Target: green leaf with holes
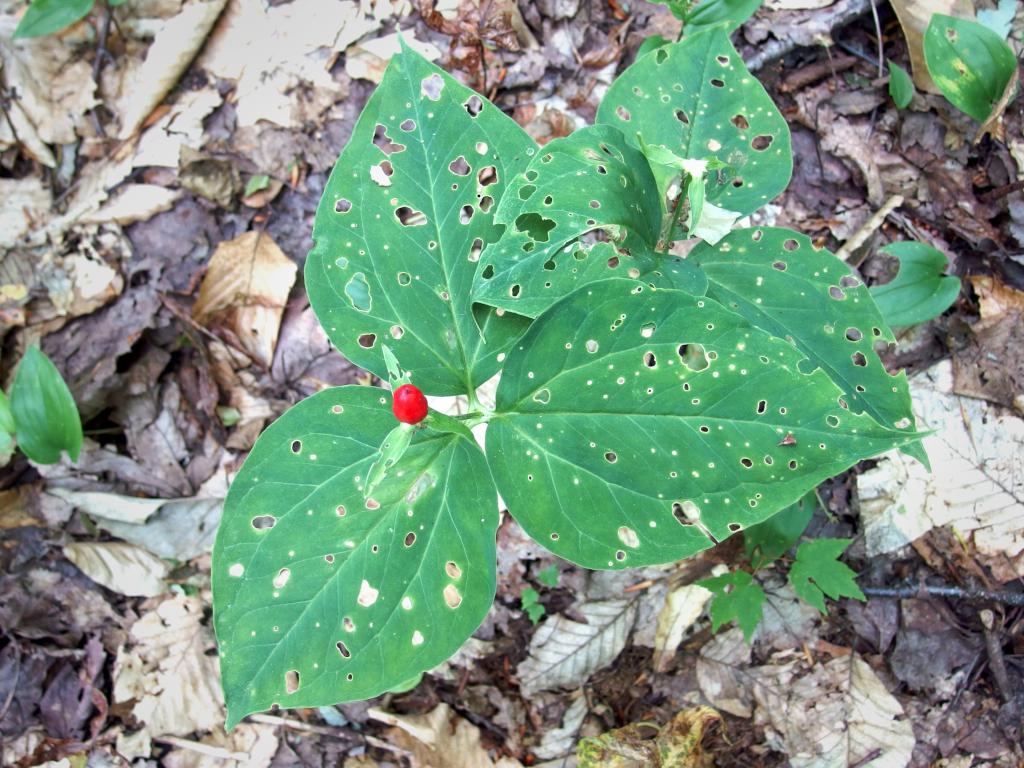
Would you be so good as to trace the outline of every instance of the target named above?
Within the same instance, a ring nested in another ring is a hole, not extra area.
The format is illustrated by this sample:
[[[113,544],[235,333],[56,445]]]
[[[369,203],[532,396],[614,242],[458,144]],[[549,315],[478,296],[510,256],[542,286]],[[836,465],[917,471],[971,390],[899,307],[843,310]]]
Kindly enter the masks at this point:
[[[518,125],[494,106],[406,47],[391,62],[381,83],[368,101],[329,180],[314,222],[315,245],[306,262],[305,279],[311,303],[330,340],[353,362],[383,378],[388,376],[381,346],[387,342],[406,371],[415,371],[417,384],[426,394],[458,394],[472,390],[498,370],[497,355],[526,327],[524,319],[487,311],[473,313],[470,293],[479,255],[485,243],[495,241],[502,230],[492,220],[508,181],[524,169],[537,148]]]
[[[820,368],[841,388],[843,400],[853,413],[866,412],[883,425],[914,431],[908,384],[904,373],[891,377],[874,349],[875,342],[895,343],[895,338],[869,292],[848,266],[828,251],[816,248],[809,238],[786,228],[738,229],[714,246],[701,243],[689,255],[706,272],[709,282],[708,295],[746,317],[752,323],[775,336],[792,342],[807,358],[800,369]]]
[[[864,601],[865,597],[856,583],[856,573],[838,559],[850,544],[852,540],[822,538],[802,543],[798,549],[796,558],[790,570],[788,578],[796,595],[818,609],[823,614],[827,612],[823,596],[835,599],[845,596]]]
[[[945,255],[933,247],[913,241],[895,242],[879,250],[899,260],[898,274],[888,283],[870,288],[871,296],[879,307],[887,322],[895,326],[907,326],[928,321],[942,314],[956,299],[961,288],[959,278],[945,274],[948,264]]]
[[[743,214],[751,213],[786,188],[792,171],[791,141],[787,124],[761,84],[750,74],[723,28],[714,28],[659,48],[627,68],[609,88],[597,112],[597,122],[617,127],[637,147],[637,131],[648,145],[660,145],[686,159],[718,158],[726,167],[710,174],[705,200],[720,207]],[[653,168],[663,197],[679,176],[664,167]]]
[[[997,33],[977,22],[934,13],[924,36],[924,56],[929,73],[945,97],[956,107],[980,122],[986,121],[1002,97],[1017,67],[1016,58],[1012,50]]]
[[[751,574],[743,571],[735,571],[713,578],[701,580],[696,583],[714,594],[710,607],[710,613],[712,620],[712,631],[716,632],[724,624],[733,621],[742,628],[745,639],[749,644],[763,614],[763,605],[766,598],[763,588],[752,578]]]
[[[247,714],[272,707],[313,707],[369,698],[393,688],[446,660],[481,623],[494,598],[496,573],[495,537],[498,519],[495,491],[482,454],[474,442],[455,434],[418,429],[412,443],[368,500],[362,487],[383,441],[395,424],[387,394],[376,388],[342,387],[321,392],[293,407],[261,436],[230,489],[214,550],[212,575],[215,622],[230,728]]]
[[[651,270],[659,261],[652,251],[658,240],[661,221],[661,208],[654,178],[644,156],[628,144],[619,130],[602,124],[579,129],[569,137],[555,140],[544,146],[522,172],[513,177],[496,210],[495,222],[506,227],[501,238],[482,252],[474,287],[474,300],[532,318],[580,285],[631,271],[638,276]],[[596,246],[581,239],[601,231],[611,242]]]
[[[584,286],[542,314],[508,354],[486,436],[486,454],[498,488],[510,512],[530,535],[557,555],[589,568],[617,568],[673,561],[691,555],[783,509],[820,482],[860,460],[913,440],[915,436],[889,429],[839,406],[840,389],[820,370],[805,374],[798,369],[804,356],[790,344],[759,329],[714,301],[671,289],[653,289],[631,280],[613,279]]]

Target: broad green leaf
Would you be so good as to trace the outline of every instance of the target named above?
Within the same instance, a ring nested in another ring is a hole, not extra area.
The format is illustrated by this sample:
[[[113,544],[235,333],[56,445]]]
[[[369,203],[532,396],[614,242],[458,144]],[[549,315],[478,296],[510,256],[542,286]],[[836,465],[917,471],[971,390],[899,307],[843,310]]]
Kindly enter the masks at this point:
[[[893,242],[879,251],[899,259],[899,269],[895,278],[888,283],[870,288],[870,294],[881,311],[887,323],[894,326],[908,326],[924,322],[940,315],[956,300],[960,290],[959,277],[944,275],[948,264],[945,255],[936,249],[915,241]]]
[[[295,405],[262,434],[230,489],[214,551],[212,575],[215,619],[230,728],[247,714],[272,707],[313,707],[369,698],[397,686],[448,658],[479,625],[493,601],[496,573],[495,537],[498,519],[495,491],[481,452],[473,442],[456,435],[419,428],[410,447],[369,500],[364,497],[364,482],[381,444],[395,424],[385,392],[367,387],[342,387],[323,391]]]
[[[77,461],[83,439],[80,417],[74,400],[58,370],[43,352],[36,346],[29,346],[19,365],[10,394],[10,407],[15,423],[18,446],[29,459],[41,464],[53,464],[59,462],[63,451],[67,451],[72,461]]]
[[[728,166],[710,175],[706,190],[707,202],[747,215],[786,189],[792,170],[790,135],[786,122],[760,83],[749,72],[723,29],[715,28],[662,47],[628,67],[609,88],[597,112],[597,122],[617,126],[631,143],[639,146],[636,137],[638,130],[647,144],[660,145],[682,157],[690,159],[718,158]],[[662,197],[680,175],[655,167],[655,174]]]
[[[495,223],[505,226],[503,237],[482,252],[474,288],[474,300],[532,318],[581,284],[615,275],[613,271],[646,273],[658,262],[651,252],[657,244],[661,222],[661,208],[654,178],[644,155],[629,145],[619,131],[606,125],[584,127],[568,137],[554,140],[542,148],[525,170],[512,178],[495,214]],[[580,238],[600,230],[617,246],[593,249]]]
[[[509,511],[531,536],[561,557],[589,568],[620,568],[676,560],[693,554],[785,508],[822,480],[863,459],[914,439],[840,407],[840,391],[821,370],[806,374],[797,369],[804,356],[785,341],[772,337],[715,302],[672,289],[654,290],[634,281],[613,279],[583,287],[542,314],[508,354],[486,436],[487,460]],[[704,365],[693,362],[699,351]]]
[[[477,260],[485,243],[496,240],[501,230],[492,220],[508,182],[523,169],[537,149],[525,132],[501,111],[408,48],[392,59],[382,82],[370,98],[328,182],[313,225],[315,245],[306,262],[305,277],[311,304],[332,342],[351,361],[385,379],[387,372],[381,348],[385,341],[424,392],[437,395],[467,393],[492,376],[498,369],[497,355],[524,329],[525,320],[511,316],[473,315],[470,293]]]
[[[689,255],[706,273],[709,281],[708,295],[746,317],[749,321],[781,339],[787,339],[808,358],[800,370],[820,367],[842,390],[843,401],[853,413],[866,412],[883,425],[894,428],[898,423],[911,432],[913,421],[906,375],[890,376],[873,347],[878,342],[895,343],[895,338],[867,289],[843,262],[826,250],[815,248],[807,236],[782,228],[737,229],[714,247],[701,243]]]
[[[14,39],[44,36],[57,32],[85,17],[93,7],[94,0],[33,0],[20,21],[12,36]]]
[[[701,0],[693,6],[685,18],[684,33],[689,35],[711,26],[723,24],[726,31],[731,33],[749,19],[761,5],[763,0]]]
[[[889,86],[889,93],[895,104],[898,108],[903,109],[907,107],[911,101],[915,92],[912,80],[907,72],[897,64],[889,60],[888,65],[890,75]]]
[[[539,601],[539,593],[534,589],[530,587],[524,587],[521,593],[521,602],[523,611],[526,613],[532,624],[536,625],[540,619],[544,616],[546,608]]]
[[[754,569],[760,569],[790,550],[804,532],[818,504],[816,493],[812,490],[799,500],[768,519],[744,530],[743,534],[746,554]]]
[[[710,607],[710,613],[712,620],[712,631],[716,632],[720,627],[730,621],[734,621],[743,631],[745,639],[749,644],[763,614],[763,607],[766,597],[762,588],[749,573],[742,571],[733,571],[717,577],[702,580],[697,583],[714,594]]]
[[[1016,58],[1012,50],[997,33],[979,23],[942,14],[933,14],[924,36],[924,54],[929,73],[945,97],[956,107],[980,122],[985,122],[1003,96],[1007,86],[1017,67]]]
[[[838,559],[852,541],[848,539],[835,539],[823,538],[802,543],[798,549],[796,559],[791,567],[788,578],[797,596],[816,608],[823,614],[827,612],[824,600],[825,595],[833,599],[845,596],[864,601],[865,597],[855,582],[856,573]]]

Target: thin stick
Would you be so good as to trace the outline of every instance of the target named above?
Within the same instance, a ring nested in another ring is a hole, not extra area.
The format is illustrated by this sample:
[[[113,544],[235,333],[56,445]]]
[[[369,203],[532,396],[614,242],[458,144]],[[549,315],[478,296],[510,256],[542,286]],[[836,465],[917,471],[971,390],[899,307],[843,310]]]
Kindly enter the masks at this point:
[[[881,226],[885,218],[894,210],[903,204],[904,200],[903,195],[895,194],[888,199],[879,210],[874,213],[836,252],[836,256],[845,261]]]
[[[1014,687],[1010,681],[1002,648],[1002,640],[999,633],[995,627],[995,618],[993,612],[987,608],[979,612],[979,617],[983,626],[983,631],[987,653],[989,658],[989,667],[995,679],[1004,702],[1008,703],[1014,699]]]
[[[956,598],[971,601],[986,601],[1015,606],[1024,606],[1024,593],[1020,593],[956,587],[944,585],[936,585],[922,584],[918,586],[886,587],[874,587],[870,586],[862,587],[862,592],[869,597],[907,599],[929,597],[927,596]]]
[[[244,763],[250,759],[250,754],[246,752],[233,752],[227,749],[172,736],[158,736],[152,740],[178,748],[187,750],[222,760],[232,760]]]
[[[849,2],[836,3],[821,12],[818,17],[829,29],[835,29],[846,25],[869,10],[869,0],[849,0]],[[761,68],[771,61],[783,57],[798,47],[797,43],[790,38],[774,40],[765,45],[759,47],[756,54],[745,60],[748,70],[755,71]]]

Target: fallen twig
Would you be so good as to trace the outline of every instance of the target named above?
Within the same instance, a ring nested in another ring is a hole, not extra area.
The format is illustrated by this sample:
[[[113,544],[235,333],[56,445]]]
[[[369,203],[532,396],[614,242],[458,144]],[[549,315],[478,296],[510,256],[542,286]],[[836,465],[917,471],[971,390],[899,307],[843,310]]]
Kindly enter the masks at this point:
[[[1004,702],[1010,702],[1014,697],[1014,687],[1009,677],[1002,648],[1002,639],[999,632],[995,626],[995,618],[992,610],[984,609],[979,612],[979,617],[983,626],[983,631],[987,653],[989,658],[989,667],[995,679]]]
[[[847,261],[856,250],[867,241],[870,236],[878,229],[889,214],[904,203],[903,195],[894,194],[849,238],[836,252],[837,258]]]
[[[879,597],[905,599],[929,597],[945,597],[975,601],[982,601],[995,602],[1007,605],[1024,606],[1024,593],[967,588],[942,585],[921,584],[914,586],[890,587],[874,587],[868,586],[862,587],[862,592],[869,597]]]
[[[850,0],[849,2],[837,3],[830,7],[821,11],[819,19],[831,30],[845,25],[868,11],[870,7],[870,0]],[[798,47],[797,43],[790,39],[777,39],[760,46],[755,54],[745,61],[749,70],[756,71],[771,61],[784,56]]]

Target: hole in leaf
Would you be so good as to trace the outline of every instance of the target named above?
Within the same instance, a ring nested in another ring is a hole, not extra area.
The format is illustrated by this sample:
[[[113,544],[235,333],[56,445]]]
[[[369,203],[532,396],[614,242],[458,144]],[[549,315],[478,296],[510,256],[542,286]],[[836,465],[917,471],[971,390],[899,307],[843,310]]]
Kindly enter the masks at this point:
[[[252,527],[257,530],[265,530],[273,528],[276,524],[277,520],[273,515],[262,515],[252,518],[251,523]]]
[[[539,390],[532,397],[533,401],[537,402],[541,404],[548,404],[550,401],[550,390],[546,388]]]
[[[474,94],[463,105],[469,115],[474,118],[483,110],[483,102],[478,96]]]
[[[829,296],[835,300],[844,300],[846,297],[845,293],[842,289],[837,286],[831,286],[829,289]]]
[[[339,504],[336,508],[336,514],[340,517],[344,517],[346,513],[346,508],[343,504]]]
[[[376,510],[380,508],[380,502],[373,498],[368,498],[365,502],[365,508],[369,510]]]
[[[745,130],[749,128],[749,122],[743,114],[735,114],[731,119],[731,123],[736,127],[741,130]]]
[[[296,670],[288,670],[285,675],[285,685],[286,693],[290,695],[295,693],[299,690],[300,684],[300,673]]]
[[[376,341],[376,334],[372,333],[366,333],[368,334],[363,334],[358,337],[358,344],[365,349],[369,349],[373,347]]]
[[[762,135],[755,136],[751,142],[751,147],[757,151],[763,151],[767,149],[773,141],[773,136],[766,134],[760,134]]]
[[[791,252],[797,249],[799,246],[798,242],[794,239],[788,239],[784,241],[783,246],[784,249]]]
[[[851,288],[856,287],[860,285],[860,281],[855,277],[851,275],[845,275],[840,278],[840,286],[847,288]]]
[[[726,67],[729,63],[729,59],[726,55],[720,54],[716,56],[716,61],[721,65]]]
[[[494,274],[494,268],[492,264],[487,264],[481,273],[481,278],[487,280],[491,279]]]
[[[690,124],[689,118],[683,110],[677,108],[674,112],[676,119],[682,123],[686,125]]]
[[[406,272],[401,272],[397,273],[397,282],[402,286],[408,286],[411,282],[411,275]]]
[[[640,543],[639,538],[636,532],[627,526],[620,526],[617,531],[617,535],[620,541],[626,546],[633,549],[639,548]]]
[[[765,413],[767,405],[766,401],[762,399],[758,402],[757,406],[756,411],[759,415]]]
[[[746,468],[752,468],[753,464],[752,460],[744,456],[741,460],[741,464]]]
[[[597,352],[599,348],[599,343],[595,340],[591,339],[586,341],[585,346],[586,351],[592,354]]]
[[[535,185],[530,184],[520,187],[518,194],[520,199],[524,201],[528,200],[533,194],[537,189]]]
[[[493,205],[494,201],[492,197],[488,195],[484,195],[481,199],[479,203],[479,207],[482,212],[487,214]]]
[[[329,553],[325,555],[325,561],[329,564],[333,564],[335,560],[335,556],[334,555]]]
[[[786,271],[787,267],[787,263],[783,261],[775,261],[772,266],[775,269],[779,271]]]
[[[549,233],[557,225],[554,221],[543,217],[536,213],[531,212],[522,214],[516,218],[515,223],[516,229],[521,232],[526,232],[529,237],[534,240],[540,242],[547,242]]]
[[[656,50],[655,55],[656,64],[660,64],[664,62],[668,57],[668,52],[663,49],[665,48],[661,47]]]
[[[624,561],[626,558],[626,553],[622,550],[618,550],[615,554],[615,559],[620,562]]]
[[[867,361],[865,357],[862,353],[858,351],[852,355],[852,360],[855,365],[861,367],[867,367]]]
[[[413,131],[416,127],[416,123],[411,119],[406,119],[399,126],[401,130],[405,132],[409,132]]]
[[[449,171],[458,176],[468,176],[472,169],[463,155],[460,155],[449,164]]]
[[[295,454],[301,453],[302,444],[300,440],[294,440],[291,444],[291,451]]]
[[[620,120],[627,122],[631,120],[631,115],[629,111],[625,106],[619,105],[615,110],[616,114]]]
[[[743,179],[740,177],[736,177],[730,184],[735,188],[741,188],[744,183]]]
[[[408,206],[402,206],[396,209],[395,214],[400,223],[404,226],[420,226],[427,224],[427,218],[423,212],[415,210]]]
[[[734,533],[742,530],[742,526],[738,523],[733,522],[728,524],[729,531]]]
[[[416,538],[416,534],[413,532],[408,532],[404,539],[404,546],[408,548],[412,546],[415,542]]]
[[[598,174],[607,175],[607,170],[606,166],[602,165],[598,165],[596,168]]]
[[[445,571],[449,578],[456,579],[460,579],[462,574],[461,568],[453,561],[448,561],[445,565]]]
[[[609,463],[613,464],[617,462],[617,454],[612,451],[607,451],[604,455],[605,460]]]
[[[438,101],[441,93],[444,87],[444,79],[436,72],[424,78],[421,82],[421,93],[432,101]]]
[[[350,211],[352,207],[352,203],[347,199],[341,198],[336,201],[335,206],[335,211],[338,213],[346,213]]]
[[[370,607],[375,603],[379,595],[379,591],[371,586],[364,578],[361,583],[360,590],[357,599],[357,603],[364,607]]]
[[[372,141],[384,154],[389,155],[401,152],[405,150],[405,146],[394,142],[389,138],[387,131],[387,127],[378,123],[375,127],[374,135]]]
[[[468,258],[469,262],[478,262],[484,244],[481,238],[475,238],[472,242]]]
[[[754,242],[758,242],[762,239],[763,235],[763,231],[759,229],[754,231],[752,235],[752,239]]]
[[[345,616],[342,620],[342,626],[345,631],[350,633],[356,631],[356,626],[349,616]]]
[[[291,573],[290,569],[282,567],[274,579],[273,582],[274,587],[279,589],[284,587],[287,583],[290,577]]]
[[[453,609],[458,608],[462,601],[462,597],[457,588],[454,584],[449,584],[444,587],[443,593],[445,601],[449,608]]]
[[[657,361],[655,353],[651,351],[649,351],[644,354],[643,358],[643,362],[646,367],[651,368],[655,368],[657,365]]]
[[[853,342],[859,341],[863,338],[863,334],[857,328],[851,327],[846,329],[845,334],[846,340]]]
[[[336,644],[337,649],[342,657],[347,659],[351,657],[351,653],[348,649],[344,642],[338,641]]]
[[[497,182],[498,178],[497,170],[495,166],[491,165],[490,166],[486,166],[479,171],[477,176],[479,185],[482,186],[488,186]]]
[[[711,78],[710,83],[713,87],[720,88],[724,88],[725,84],[723,80],[719,78]]]

